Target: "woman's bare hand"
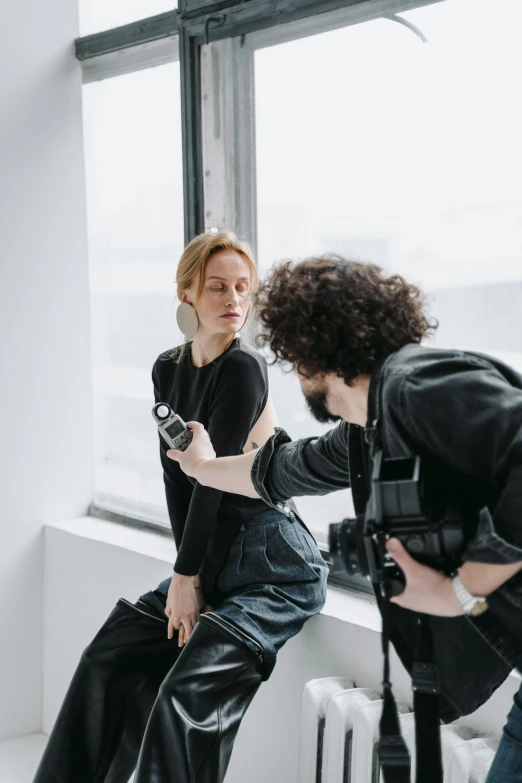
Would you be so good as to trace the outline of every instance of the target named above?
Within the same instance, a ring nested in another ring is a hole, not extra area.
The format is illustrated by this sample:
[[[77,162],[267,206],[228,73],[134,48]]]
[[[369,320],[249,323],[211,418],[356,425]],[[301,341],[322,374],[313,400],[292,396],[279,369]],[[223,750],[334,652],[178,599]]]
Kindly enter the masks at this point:
[[[168,638],[173,639],[175,629],[179,631],[178,640],[178,646],[182,647],[189,639],[204,604],[203,590],[197,590],[194,585],[194,577],[174,573],[170,585],[166,603],[165,612],[169,619],[168,628]]]

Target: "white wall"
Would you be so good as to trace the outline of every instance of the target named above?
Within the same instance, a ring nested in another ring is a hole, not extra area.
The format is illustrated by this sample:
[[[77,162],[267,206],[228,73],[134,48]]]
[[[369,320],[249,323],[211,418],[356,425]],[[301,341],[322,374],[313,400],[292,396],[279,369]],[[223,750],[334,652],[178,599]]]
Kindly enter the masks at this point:
[[[174,553],[173,543],[153,533],[137,531],[98,520],[82,519],[46,528],[45,541],[44,622],[44,732],[50,730],[82,650],[94,635],[120,596],[133,600],[171,573]],[[354,598],[342,591],[329,588],[329,596],[323,613],[309,621],[301,633],[281,650],[273,676],[260,689],[240,728],[227,778],[227,783],[266,783],[267,779],[279,783],[298,783],[296,766],[301,695],[305,682],[316,677],[343,676],[353,679],[357,685],[379,689],[382,677],[382,660],[376,608],[362,599]],[[477,713],[460,721],[476,728],[499,732],[519,683],[514,677],[509,679]],[[396,695],[411,703],[410,679],[393,654],[392,678]]]
[[[4,0],[0,5],[0,108],[0,344],[1,366],[0,401],[0,597],[0,738],[38,730],[41,724],[41,661],[42,523],[83,514],[91,497],[91,419],[88,322],[88,285],[81,114],[81,77],[72,42],[77,35],[77,4],[68,0]]]

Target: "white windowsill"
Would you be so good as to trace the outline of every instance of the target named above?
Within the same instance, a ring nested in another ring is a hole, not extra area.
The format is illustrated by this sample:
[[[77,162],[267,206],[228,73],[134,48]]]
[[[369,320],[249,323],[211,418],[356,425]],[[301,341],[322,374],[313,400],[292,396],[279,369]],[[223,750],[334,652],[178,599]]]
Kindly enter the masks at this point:
[[[76,536],[93,540],[141,554],[164,562],[172,567],[176,552],[174,540],[152,530],[143,530],[90,516],[83,516],[73,519],[59,522],[47,523],[46,527],[63,531]]]
[[[171,569],[176,555],[176,549],[173,540],[152,530],[142,530],[89,516],[85,516],[60,522],[48,523],[46,527],[66,532],[73,535],[100,542],[156,559]],[[381,617],[375,600],[372,596],[346,590],[329,585],[326,602],[321,614],[356,626],[380,633],[382,628]],[[522,677],[515,669],[509,676],[519,682]]]
[[[100,542],[150,557],[165,563],[168,568],[172,568],[176,552],[174,541],[152,530],[141,530],[90,516],[84,516],[75,519],[58,522],[48,523],[46,527],[63,531],[76,536]],[[381,619],[375,600],[369,596],[328,585],[327,601],[320,614],[377,632],[381,632]]]

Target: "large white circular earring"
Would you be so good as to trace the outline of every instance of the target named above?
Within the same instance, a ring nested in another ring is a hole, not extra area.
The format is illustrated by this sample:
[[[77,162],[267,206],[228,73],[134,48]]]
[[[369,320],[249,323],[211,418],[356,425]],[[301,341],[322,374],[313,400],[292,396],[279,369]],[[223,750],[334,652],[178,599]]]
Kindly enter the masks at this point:
[[[193,338],[197,332],[199,325],[199,321],[196,313],[192,305],[186,302],[182,302],[178,307],[176,313],[176,318],[178,326],[181,331],[187,339]]]

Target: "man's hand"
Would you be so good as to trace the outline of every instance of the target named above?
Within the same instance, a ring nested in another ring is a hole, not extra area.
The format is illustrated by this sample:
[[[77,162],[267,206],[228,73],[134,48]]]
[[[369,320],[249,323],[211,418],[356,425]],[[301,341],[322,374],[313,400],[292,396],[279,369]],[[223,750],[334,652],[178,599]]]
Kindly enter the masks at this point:
[[[167,451],[167,456],[180,464],[181,468],[185,474],[194,478],[203,486],[210,487],[224,492],[228,492],[254,498],[260,497],[252,484],[251,472],[253,464],[259,449],[253,449],[246,454],[217,458],[209,436],[201,423],[192,421],[187,424],[193,433],[192,441],[185,451],[171,449]]]
[[[392,538],[386,544],[387,550],[404,573],[406,580],[406,587],[402,595],[391,598],[391,602],[395,603],[404,608],[417,612],[446,617],[452,617],[464,614],[462,607],[452,588],[450,579],[436,570],[422,564],[412,558],[399,540]]]
[[[195,589],[194,582],[194,577],[174,573],[172,579],[166,602],[165,613],[169,618],[168,629],[168,638],[172,640],[175,630],[179,630],[178,644],[181,648],[188,640],[196,623],[204,603],[203,591]]]
[[[210,437],[201,423],[191,421],[186,424],[192,432],[193,436],[191,443],[185,451],[171,449],[167,451],[167,456],[171,459],[178,462],[181,468],[186,475],[197,479],[198,470],[206,461],[216,459],[216,454],[210,441]]]

